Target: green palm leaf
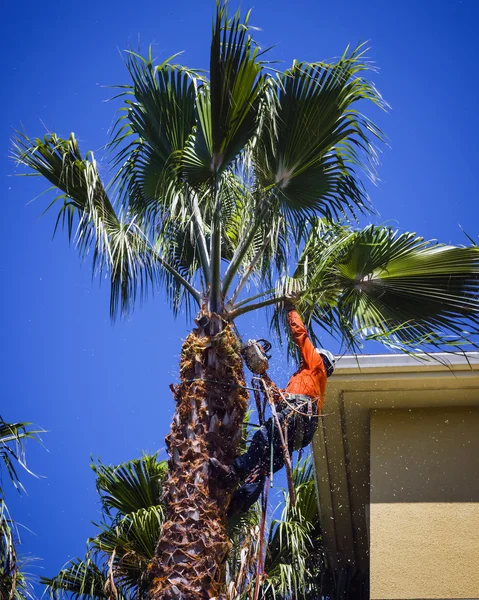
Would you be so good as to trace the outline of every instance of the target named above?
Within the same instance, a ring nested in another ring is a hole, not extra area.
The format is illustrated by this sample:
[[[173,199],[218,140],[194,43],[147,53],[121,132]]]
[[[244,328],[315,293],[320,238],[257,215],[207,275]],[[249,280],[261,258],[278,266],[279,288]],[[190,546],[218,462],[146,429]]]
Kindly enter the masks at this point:
[[[392,347],[424,349],[450,344],[455,347],[467,342],[472,343],[479,329],[479,252],[477,247],[453,247],[425,241],[414,234],[395,232],[389,228],[368,226],[363,231],[340,226],[330,227],[318,220],[311,231],[293,278],[285,278],[275,293],[279,297],[294,292],[299,294],[299,308],[308,323],[314,322],[332,335],[339,335],[348,348],[357,349],[363,339],[374,339]],[[275,325],[280,327],[281,312],[277,309],[274,320]]]
[[[370,138],[383,139],[380,130],[364,115],[356,109],[355,104],[361,100],[369,100],[384,109],[385,103],[373,85],[360,75],[371,67],[364,60],[364,49],[361,44],[349,54],[345,53],[337,63],[294,63],[290,69],[278,77],[273,89],[269,95],[270,101],[254,154],[257,173],[261,185],[267,189],[273,188],[288,210],[295,212],[314,211],[331,218],[340,216],[348,211],[354,214],[356,210],[364,211],[368,203],[367,196],[357,177],[357,169],[365,169],[370,174],[370,165],[376,161],[376,155]]]
[[[178,178],[182,153],[195,125],[195,101],[198,76],[190,70],[171,64],[170,59],[155,67],[150,49],[147,59],[129,51],[126,64],[133,83],[119,96],[125,96],[125,107],[121,111],[110,147],[118,149],[112,166],[121,165],[114,181],[118,184],[123,203],[130,211],[143,217],[147,225],[154,228],[158,221],[171,211],[168,198],[171,191],[170,187]]]
[[[126,594],[115,586],[115,590],[111,590],[111,582],[108,571],[97,566],[90,556],[83,560],[77,558],[70,561],[67,564],[55,577],[49,578],[41,577],[40,582],[46,586],[51,598],[63,597],[65,595],[75,600],[90,600],[107,599],[116,597],[120,600],[132,598],[136,596]]]
[[[70,593],[76,598],[83,599],[92,598],[138,598],[143,597],[147,584],[147,567],[153,557],[156,544],[164,516],[161,503],[162,485],[167,471],[166,462],[158,462],[157,454],[144,456],[115,466],[105,465],[99,461],[90,464],[96,475],[96,487],[101,499],[102,511],[102,522],[97,526],[99,533],[88,540],[88,551],[85,560],[74,559],[54,578],[42,578],[42,582],[48,587],[52,596],[61,592]]]
[[[16,547],[19,541],[16,525],[10,517],[4,500],[0,497],[0,598],[11,600],[26,600],[33,597],[30,592],[30,585],[24,570],[26,561],[20,559],[17,553]]]
[[[11,518],[5,500],[5,496],[3,488],[3,479],[0,479],[0,598],[11,600],[24,600],[32,597],[25,569],[26,560],[19,557],[17,553],[17,545],[20,541],[15,523]],[[45,430],[31,428],[28,422],[7,423],[0,416],[0,458],[3,462],[10,480],[14,487],[20,492],[24,490],[17,471],[17,464],[29,473],[34,474],[26,467],[24,441],[30,437],[40,442],[39,435]]]
[[[117,214],[100,179],[93,154],[89,152],[84,160],[73,134],[65,141],[52,134],[46,135],[43,141],[39,139],[33,140],[20,133],[15,140],[14,154],[18,162],[28,166],[35,174],[44,176],[54,187],[63,193],[52,202],[49,208],[58,201],[63,201],[58,214],[56,228],[60,222],[67,228],[69,239],[74,239],[80,255],[84,257],[91,251],[93,255],[93,273],[101,275],[108,275],[111,283],[110,312],[113,318],[119,311],[127,313],[138,295],[143,296],[163,281],[168,292],[169,277],[174,277],[199,302],[199,293],[171,266],[153,249],[145,233],[134,220],[123,213]]]
[[[307,588],[311,585],[318,573],[312,573],[308,568],[308,558],[314,547],[313,541],[315,532],[319,529],[317,502],[313,470],[311,462],[307,460],[298,464],[293,473],[296,501],[295,506],[291,505],[289,495],[285,495],[285,505],[280,519],[273,519],[270,526],[265,564],[265,571],[268,575],[263,593],[265,598],[282,597],[290,597],[301,598],[306,596]]]
[[[26,466],[25,455],[24,440],[29,439],[33,439],[40,440],[39,434],[44,433],[44,429],[30,429],[31,423],[27,422],[9,423],[5,422],[0,415],[0,459],[3,463],[14,487],[20,491],[24,489],[20,481],[16,467],[17,464],[32,474]],[[0,499],[3,499],[3,490],[0,486]]]
[[[162,506],[156,505],[131,513],[113,523],[105,523],[100,526],[103,531],[89,541],[93,552],[98,552],[111,558],[116,580],[123,590],[143,589],[146,583],[148,565],[154,557],[155,550],[164,516]]]
[[[132,460],[116,466],[103,465],[100,461],[90,464],[97,477],[96,484],[97,490],[100,495],[104,512],[109,515],[113,511],[117,511],[121,517],[130,513],[155,506],[159,504],[162,487],[167,471],[166,461],[158,462],[157,454],[152,455],[143,455],[141,459]]]
[[[191,139],[184,156],[184,170],[190,182],[197,184],[209,180],[226,169],[243,149],[255,132],[259,107],[261,102],[264,79],[261,74],[262,65],[258,58],[260,53],[249,34],[249,12],[243,21],[238,11],[230,21],[228,17],[227,4],[218,1],[211,45],[210,64],[210,81],[199,89],[196,100],[197,126],[195,134]]]
[[[250,153],[252,168],[249,177],[260,192],[254,195],[256,203],[250,207],[246,226],[240,236],[237,249],[224,277],[223,290],[226,294],[234,276],[246,261],[259,230],[265,225],[277,234],[270,238],[277,242],[266,248],[262,264],[263,281],[266,276],[269,282],[286,274],[289,257],[282,251],[288,247],[299,249],[301,240],[308,237],[315,214],[325,215],[329,220],[368,209],[368,198],[359,176],[361,170],[373,178],[377,159],[373,139],[382,140],[382,132],[356,108],[356,103],[367,99],[383,109],[386,105],[373,85],[361,75],[371,67],[364,59],[364,50],[361,45],[349,54],[345,53],[337,63],[296,63],[284,73],[268,80],[258,123],[258,134]]]
[[[478,332],[479,293],[479,251],[476,247],[462,248],[427,242],[413,234],[408,233],[399,235],[391,230],[369,227],[360,233],[338,265],[339,283],[343,291],[337,308],[361,331],[376,339],[413,345],[419,342],[434,345],[448,340],[452,344],[460,344]]]

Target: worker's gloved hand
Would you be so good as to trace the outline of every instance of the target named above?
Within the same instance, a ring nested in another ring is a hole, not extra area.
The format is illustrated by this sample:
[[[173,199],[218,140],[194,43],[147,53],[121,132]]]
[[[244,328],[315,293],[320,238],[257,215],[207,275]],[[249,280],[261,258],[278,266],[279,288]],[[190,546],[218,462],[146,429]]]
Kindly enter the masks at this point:
[[[285,295],[285,299],[283,303],[284,309],[288,312],[295,309],[299,298],[297,293],[291,293]]]

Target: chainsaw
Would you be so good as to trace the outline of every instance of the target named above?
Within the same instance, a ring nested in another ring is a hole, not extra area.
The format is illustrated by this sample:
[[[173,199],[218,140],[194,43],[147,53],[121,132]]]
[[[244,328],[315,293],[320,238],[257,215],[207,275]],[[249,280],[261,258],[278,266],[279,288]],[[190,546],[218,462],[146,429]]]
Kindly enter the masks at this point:
[[[252,373],[260,375],[265,373],[267,371],[269,364],[268,360],[272,357],[267,353],[270,351],[272,346],[270,342],[264,339],[259,339],[257,340],[249,340],[241,347],[241,354],[247,366]]]

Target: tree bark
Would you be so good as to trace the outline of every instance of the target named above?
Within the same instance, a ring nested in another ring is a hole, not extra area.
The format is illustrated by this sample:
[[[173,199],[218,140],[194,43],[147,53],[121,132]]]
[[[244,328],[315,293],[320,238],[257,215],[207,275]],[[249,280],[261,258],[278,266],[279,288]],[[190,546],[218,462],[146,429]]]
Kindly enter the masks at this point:
[[[239,349],[239,343],[230,326],[224,327],[219,317],[211,315],[209,331],[196,330],[188,336],[183,345],[180,367],[180,384],[175,387],[176,409],[170,432],[166,439],[169,456],[169,473],[165,488],[166,516],[156,551],[156,557],[150,566],[152,581],[149,596],[151,600],[194,599],[225,598],[225,563],[230,545],[226,530],[226,513],[233,491],[231,485],[216,477],[209,465],[209,458],[213,456],[229,465],[236,455],[241,437],[241,429],[248,401]]]

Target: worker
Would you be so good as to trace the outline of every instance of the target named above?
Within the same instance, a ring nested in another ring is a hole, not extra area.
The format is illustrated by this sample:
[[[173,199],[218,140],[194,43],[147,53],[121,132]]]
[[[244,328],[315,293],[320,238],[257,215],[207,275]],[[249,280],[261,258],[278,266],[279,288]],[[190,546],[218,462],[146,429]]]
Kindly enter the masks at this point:
[[[289,453],[303,448],[310,444],[318,424],[318,418],[324,399],[326,380],[334,371],[334,356],[326,350],[315,348],[311,341],[301,318],[293,304],[289,302],[285,307],[287,311],[287,320],[294,340],[300,352],[302,360],[299,368],[291,377],[284,391],[279,390],[266,373],[261,376],[274,400],[280,424],[286,434]],[[270,450],[272,445],[273,453],[273,473],[284,467],[284,455],[276,422],[272,416],[255,432],[247,452],[234,460],[231,466],[224,465],[215,458],[210,458],[210,464],[219,476],[231,481],[242,481],[243,483],[233,496],[228,513],[232,515],[246,512],[258,498],[264,486],[266,475],[270,467]]]

